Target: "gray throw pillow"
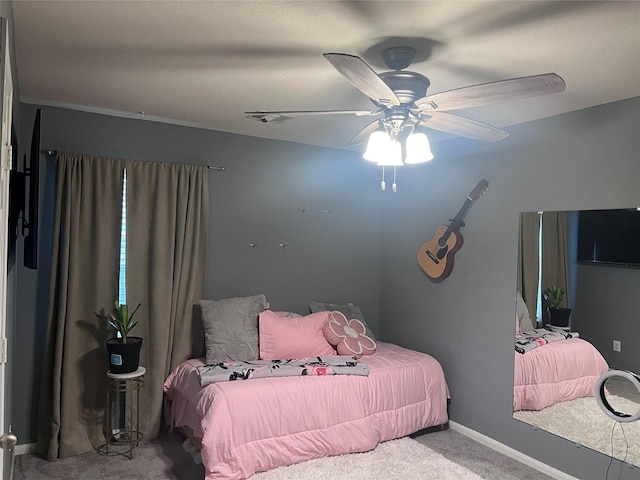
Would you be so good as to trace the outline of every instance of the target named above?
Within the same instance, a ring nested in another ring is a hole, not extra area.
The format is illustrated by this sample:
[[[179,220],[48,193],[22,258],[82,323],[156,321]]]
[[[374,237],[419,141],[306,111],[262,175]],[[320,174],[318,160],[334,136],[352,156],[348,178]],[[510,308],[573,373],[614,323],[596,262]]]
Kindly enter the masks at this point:
[[[347,319],[349,320],[354,318],[359,320],[366,326],[366,335],[370,337],[371,339],[376,340],[375,335],[366,322],[362,313],[358,306],[349,304],[347,305],[333,304],[311,301],[310,304],[310,311],[313,313],[324,311],[338,311],[344,314]]]
[[[516,301],[516,314],[519,320],[520,332],[525,332],[530,331],[534,329],[533,323],[530,317],[528,308],[520,292],[517,290]]]
[[[258,360],[259,354],[258,315],[267,308],[267,302],[264,294],[254,296],[229,298],[216,301],[202,299],[199,303],[201,308],[205,337],[206,364],[210,364],[228,361],[243,361]]]

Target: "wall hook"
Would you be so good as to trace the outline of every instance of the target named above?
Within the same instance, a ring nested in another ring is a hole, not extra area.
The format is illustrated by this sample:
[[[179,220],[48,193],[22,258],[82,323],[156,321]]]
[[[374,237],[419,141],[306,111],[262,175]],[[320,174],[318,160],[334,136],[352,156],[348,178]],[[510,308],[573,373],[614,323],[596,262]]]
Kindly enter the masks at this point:
[[[255,249],[258,245],[254,243],[249,243],[249,246],[253,249]]]
[[[283,243],[280,243],[279,245],[279,249],[280,248],[284,250],[287,248],[287,245]]]

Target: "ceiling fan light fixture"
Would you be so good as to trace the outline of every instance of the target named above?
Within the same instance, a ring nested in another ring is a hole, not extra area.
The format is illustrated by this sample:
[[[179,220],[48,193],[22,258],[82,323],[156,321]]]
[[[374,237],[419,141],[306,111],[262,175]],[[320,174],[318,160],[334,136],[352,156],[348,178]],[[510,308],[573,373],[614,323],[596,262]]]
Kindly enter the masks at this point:
[[[418,164],[427,162],[433,159],[434,157],[431,151],[429,141],[427,135],[421,132],[419,133],[413,133],[407,137],[406,144],[406,152],[405,164]]]
[[[400,142],[392,140],[392,150],[377,162],[377,166],[391,166],[395,167],[404,165],[402,158],[402,148]]]
[[[364,159],[378,164],[382,166],[402,165],[402,151],[401,144],[397,141],[391,138],[386,131],[375,131],[370,135],[366,149],[363,155]]]

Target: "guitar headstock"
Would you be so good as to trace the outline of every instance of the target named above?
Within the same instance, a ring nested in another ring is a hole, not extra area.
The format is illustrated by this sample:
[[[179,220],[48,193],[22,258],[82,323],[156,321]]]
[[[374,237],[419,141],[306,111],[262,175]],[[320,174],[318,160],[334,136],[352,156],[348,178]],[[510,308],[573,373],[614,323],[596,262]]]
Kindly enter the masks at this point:
[[[472,191],[469,196],[470,199],[474,201],[478,199],[483,195],[487,188],[489,184],[487,180],[483,179],[475,186],[475,187]]]

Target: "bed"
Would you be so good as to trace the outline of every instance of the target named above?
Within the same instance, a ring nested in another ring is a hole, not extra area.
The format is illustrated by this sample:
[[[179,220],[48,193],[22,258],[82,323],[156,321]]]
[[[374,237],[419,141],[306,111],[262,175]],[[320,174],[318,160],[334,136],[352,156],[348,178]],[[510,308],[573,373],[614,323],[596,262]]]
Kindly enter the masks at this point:
[[[516,291],[514,382],[513,410],[541,410],[557,403],[594,395],[594,387],[600,375],[608,370],[608,364],[598,350],[590,343],[579,337],[579,333],[555,327],[535,328],[530,316],[528,307],[519,291]]]
[[[432,356],[393,344],[376,341],[376,351],[359,359],[368,365],[369,375],[331,375],[255,378],[246,380],[217,382],[201,387],[198,376],[198,368],[209,362],[210,358],[197,358],[181,363],[165,381],[164,390],[170,406],[168,416],[171,427],[181,429],[201,444],[201,456],[207,480],[245,479],[258,472],[314,458],[372,450],[379,442],[402,437],[427,428],[444,425],[448,422],[447,405],[449,394],[442,367]],[[307,329],[317,313],[304,318],[279,321],[278,325],[292,326],[296,320]],[[269,343],[262,320],[264,313],[260,314],[260,350]],[[271,351],[272,356],[289,352]]]
[[[514,371],[514,396],[513,405],[514,411],[525,410],[541,410],[557,403],[594,395],[594,387],[599,377],[608,370],[608,364],[598,350],[590,343],[580,338],[569,337],[543,344],[523,353],[515,352]],[[537,329],[532,332],[540,332],[544,329]]]

